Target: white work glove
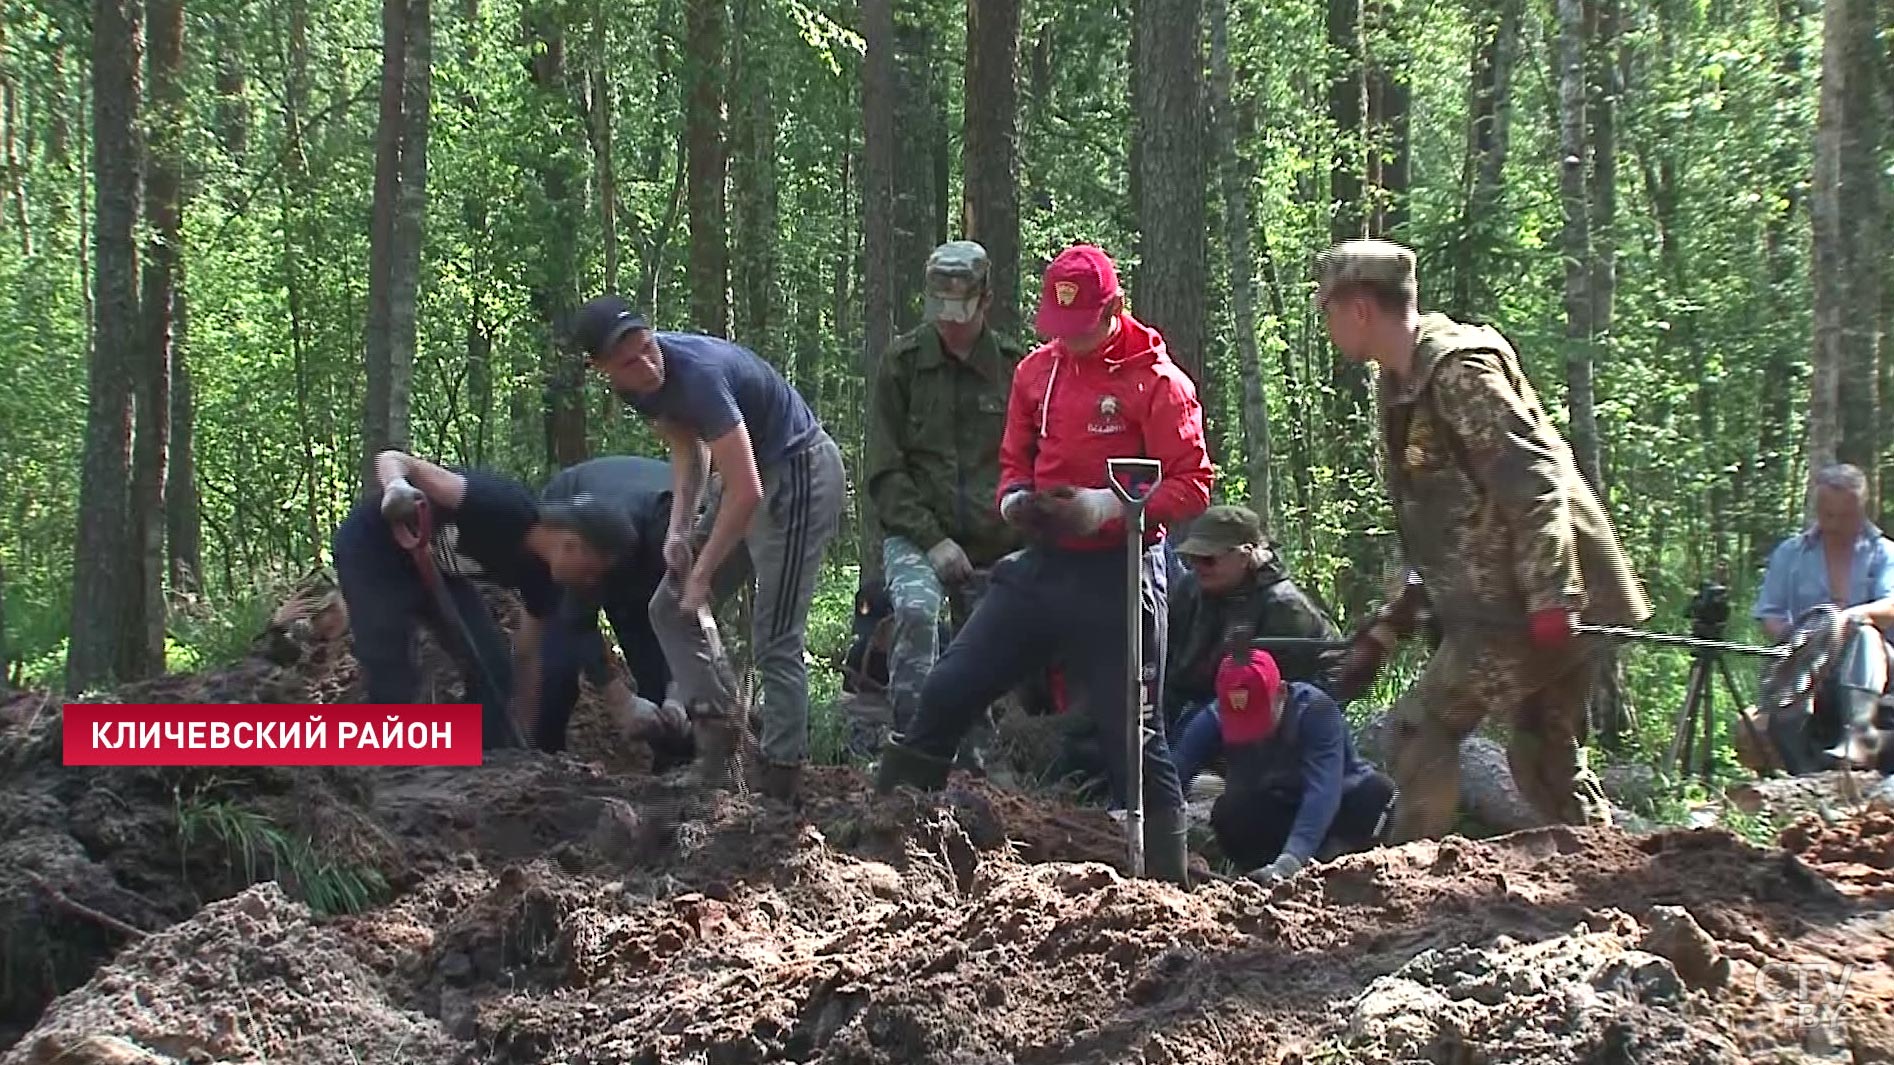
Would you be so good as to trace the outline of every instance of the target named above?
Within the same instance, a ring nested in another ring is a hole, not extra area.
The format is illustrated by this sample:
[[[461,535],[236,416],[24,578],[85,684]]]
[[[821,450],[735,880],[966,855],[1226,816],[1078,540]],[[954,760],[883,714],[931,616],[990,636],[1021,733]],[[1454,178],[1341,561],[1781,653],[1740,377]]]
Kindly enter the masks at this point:
[[[1304,860],[1286,850],[1272,864],[1253,870],[1246,874],[1247,878],[1261,885],[1269,886],[1292,877],[1305,866]]]
[[[972,576],[973,568],[970,561],[961,546],[951,538],[944,538],[925,553],[927,561],[943,583],[954,585],[964,582]]]
[[[418,509],[425,503],[425,494],[402,476],[398,476],[389,481],[384,488],[380,510],[389,523],[403,524],[413,523]]]
[[[1069,498],[1062,501],[1061,508],[1064,513],[1066,527],[1078,535],[1087,535],[1094,532],[1109,520],[1121,516],[1124,504],[1110,488],[1084,488],[1073,491]]]
[[[1015,521],[1019,506],[1027,500],[1031,493],[1024,489],[1016,489],[1005,496],[1002,500],[1000,506],[1000,512],[1002,519],[1010,523]]]

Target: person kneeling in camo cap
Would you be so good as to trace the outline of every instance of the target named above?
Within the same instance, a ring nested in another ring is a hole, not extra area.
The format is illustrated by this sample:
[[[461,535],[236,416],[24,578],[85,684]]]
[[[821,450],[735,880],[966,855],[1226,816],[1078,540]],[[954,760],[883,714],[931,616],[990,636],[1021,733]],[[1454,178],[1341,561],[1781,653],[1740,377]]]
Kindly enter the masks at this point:
[[[1562,823],[1609,824],[1610,807],[1582,755],[1588,708],[1606,646],[1576,632],[1575,622],[1636,626],[1652,612],[1600,502],[1530,384],[1510,343],[1495,329],[1419,312],[1414,252],[1380,240],[1354,240],[1330,248],[1318,258],[1316,299],[1335,347],[1345,359],[1377,364],[1377,403],[1386,471],[1402,553],[1428,600],[1443,639],[1418,680],[1392,708],[1390,767],[1398,789],[1391,842],[1440,837],[1452,829],[1459,801],[1459,744],[1489,714],[1511,719],[1510,767],[1521,793],[1547,818]],[[1407,634],[1393,620],[1417,614],[1398,599],[1360,635],[1350,658],[1374,660]]]

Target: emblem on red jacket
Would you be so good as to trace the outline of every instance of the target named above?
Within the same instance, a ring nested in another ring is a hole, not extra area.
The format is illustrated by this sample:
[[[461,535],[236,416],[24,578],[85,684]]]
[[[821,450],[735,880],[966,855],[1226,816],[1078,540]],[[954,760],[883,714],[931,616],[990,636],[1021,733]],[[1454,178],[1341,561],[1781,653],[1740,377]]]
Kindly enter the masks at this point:
[[[1088,431],[1095,434],[1109,434],[1125,431],[1126,425],[1120,416],[1122,404],[1114,395],[1104,395],[1099,399],[1095,417],[1088,426]]]

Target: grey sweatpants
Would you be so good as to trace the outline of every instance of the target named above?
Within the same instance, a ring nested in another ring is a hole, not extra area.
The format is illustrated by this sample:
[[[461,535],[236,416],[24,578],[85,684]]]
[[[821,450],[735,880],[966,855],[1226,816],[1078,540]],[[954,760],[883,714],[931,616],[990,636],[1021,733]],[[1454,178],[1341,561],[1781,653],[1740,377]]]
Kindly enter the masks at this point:
[[[806,760],[808,743],[808,680],[805,653],[806,622],[828,544],[838,532],[847,485],[840,450],[826,433],[814,445],[762,471],[763,498],[743,539],[713,577],[713,595],[720,604],[746,582],[755,581],[751,643],[762,687],[760,747],[766,761],[791,766]],[[667,575],[650,601],[650,620],[671,670],[676,697],[688,708],[705,702],[734,718],[743,713],[733,679],[719,661],[722,648],[695,618],[684,616],[678,608],[680,590],[675,578]],[[700,525],[699,546],[721,503],[713,502]]]

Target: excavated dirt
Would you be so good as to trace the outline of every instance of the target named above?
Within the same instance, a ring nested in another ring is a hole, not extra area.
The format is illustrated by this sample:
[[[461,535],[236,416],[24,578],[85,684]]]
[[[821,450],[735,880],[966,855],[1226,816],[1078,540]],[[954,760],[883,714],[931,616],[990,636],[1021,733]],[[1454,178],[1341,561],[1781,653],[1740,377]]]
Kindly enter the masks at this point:
[[[500,753],[476,769],[221,771],[65,769],[57,764],[57,702],[30,695],[0,708],[0,945],[7,961],[0,1003],[15,1038],[0,1065],[286,1061],[318,1063],[903,1062],[1575,1062],[1894,1061],[1894,811],[1877,804],[1852,817],[1798,822],[1767,850],[1715,829],[1647,835],[1555,828],[1382,849],[1314,866],[1274,889],[1204,877],[1194,892],[1118,875],[1119,830],[1104,813],[960,779],[941,796],[876,796],[856,769],[814,769],[801,810],[692,788],[683,773],[647,773],[590,701],[579,709],[572,754]],[[347,698],[346,652],[310,625],[297,650],[208,677],[164,681],[176,698]],[[253,811],[327,863],[234,861],[226,836],[182,829],[217,808]],[[374,884],[351,915],[321,915],[305,904],[346,874]]]

